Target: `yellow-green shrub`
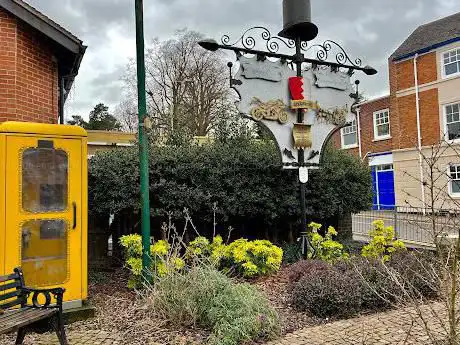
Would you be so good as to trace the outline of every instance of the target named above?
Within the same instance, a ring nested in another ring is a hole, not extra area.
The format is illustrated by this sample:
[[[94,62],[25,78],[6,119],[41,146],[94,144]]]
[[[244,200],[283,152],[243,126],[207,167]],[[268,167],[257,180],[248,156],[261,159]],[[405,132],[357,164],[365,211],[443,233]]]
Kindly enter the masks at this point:
[[[249,278],[270,274],[278,271],[281,265],[283,256],[283,250],[266,240],[260,240],[250,241],[246,239],[240,239],[233,242],[228,245],[225,245],[221,236],[216,236],[211,243],[206,237],[197,237],[194,241],[190,242],[185,251],[185,259],[188,263],[192,264],[197,260],[204,259],[208,260],[222,270],[227,272],[231,272]],[[184,259],[180,257],[177,250],[173,250],[168,242],[161,240],[154,243],[150,248],[152,264],[151,269],[153,275],[160,278],[165,276],[171,269],[176,270],[180,270],[185,267],[185,263]],[[126,267],[131,271],[131,278],[129,282],[129,287],[136,287],[141,283],[142,273],[142,247],[140,235],[128,235],[120,238],[120,243],[125,250]]]
[[[155,277],[163,277],[171,270],[182,270],[185,266],[185,261],[176,252],[172,251],[169,242],[160,239],[150,246],[151,265],[149,274],[151,274]],[[131,275],[128,283],[128,287],[133,288],[140,286],[142,281],[142,240],[140,235],[135,234],[133,235],[122,236],[120,239],[120,243],[124,250],[126,267],[130,270]]]
[[[283,254],[282,249],[274,245],[269,240],[261,240],[249,241],[246,239],[239,239],[226,246],[221,262],[221,268],[228,270],[234,269],[237,273],[249,278],[273,273],[279,270],[282,262]]]
[[[318,233],[322,226],[321,224],[315,223],[313,222],[308,225],[311,231],[310,236],[310,244],[312,248],[308,255],[310,259],[317,259],[332,263],[340,259],[348,258],[349,256],[344,250],[343,245],[339,242],[333,240],[333,237],[337,235],[337,233],[334,227],[330,226],[324,236]]]
[[[283,254],[282,249],[274,245],[270,241],[264,240],[260,240],[250,241],[246,239],[239,239],[226,246],[223,242],[222,237],[216,236],[211,243],[206,238],[202,237],[197,238],[189,244],[187,257],[203,257],[210,258],[212,262],[219,266],[222,270],[235,272],[239,275],[249,278],[268,274],[278,271],[281,265]]]
[[[385,227],[383,220],[377,220],[372,223],[373,229],[369,233],[371,240],[369,244],[363,247],[362,252],[362,256],[369,258],[373,258],[380,259],[384,262],[389,261],[394,253],[398,251],[405,250],[406,248],[403,242],[399,240],[395,239],[395,233],[394,228],[390,226]]]

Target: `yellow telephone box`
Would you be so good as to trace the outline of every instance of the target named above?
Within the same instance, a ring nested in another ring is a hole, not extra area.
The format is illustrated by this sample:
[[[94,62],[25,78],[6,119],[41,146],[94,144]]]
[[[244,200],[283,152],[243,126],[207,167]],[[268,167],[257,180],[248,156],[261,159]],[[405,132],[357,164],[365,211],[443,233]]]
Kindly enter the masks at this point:
[[[13,122],[0,123],[0,275],[8,274],[16,267],[22,267],[27,285],[37,288],[65,287],[64,298],[66,309],[78,308],[87,297],[87,135],[84,129],[74,126]]]

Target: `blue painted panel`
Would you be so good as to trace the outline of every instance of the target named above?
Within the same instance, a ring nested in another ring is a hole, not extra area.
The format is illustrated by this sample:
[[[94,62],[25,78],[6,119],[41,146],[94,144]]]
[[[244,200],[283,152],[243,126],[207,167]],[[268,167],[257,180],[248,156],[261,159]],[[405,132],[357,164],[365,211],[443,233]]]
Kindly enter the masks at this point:
[[[394,176],[394,171],[381,171],[377,172],[378,176],[378,183],[379,197],[380,209],[395,209],[395,199]]]

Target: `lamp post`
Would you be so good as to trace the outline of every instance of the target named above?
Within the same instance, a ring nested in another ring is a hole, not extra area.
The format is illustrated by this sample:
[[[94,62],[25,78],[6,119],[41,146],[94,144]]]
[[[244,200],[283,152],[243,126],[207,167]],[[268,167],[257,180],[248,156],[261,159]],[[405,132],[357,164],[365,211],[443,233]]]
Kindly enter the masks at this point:
[[[144,39],[143,8],[143,0],[135,0],[136,34],[137,62],[137,77],[138,99],[139,133],[139,142],[140,182],[141,216],[142,242],[142,264],[144,276],[147,276],[147,270],[150,266],[150,212],[149,189],[149,157],[148,140],[146,134],[146,123],[148,119],[147,115],[145,79],[145,62]]]
[[[302,77],[302,68],[304,64],[309,64],[314,68],[321,66],[327,66],[333,71],[347,68],[349,77],[356,71],[361,71],[368,75],[374,75],[378,72],[371,66],[361,66],[361,59],[351,60],[343,48],[335,42],[330,40],[326,41],[321,45],[317,44],[311,47],[307,43],[315,38],[319,32],[317,26],[311,22],[311,9],[310,0],[283,0],[283,16],[284,26],[282,31],[277,35],[281,37],[272,36],[267,29],[259,26],[247,30],[235,44],[229,44],[230,38],[226,34],[222,38],[222,44],[212,39],[206,39],[199,42],[200,47],[213,52],[221,49],[235,52],[238,59],[245,54],[257,55],[257,60],[263,61],[268,57],[291,63],[295,68],[297,77]],[[307,158],[305,154],[305,149],[299,148],[297,162],[290,165],[299,169],[301,216],[302,251],[305,255],[307,223],[306,214],[306,183],[308,179],[308,169],[318,164],[309,163],[320,153],[312,150]],[[260,50],[254,49],[256,45],[255,39],[247,34],[255,29],[262,30],[262,38],[268,50]],[[295,53],[290,55],[279,53],[279,44],[283,44],[290,49],[295,49]],[[315,58],[309,58],[303,54],[312,48],[316,46],[319,50]],[[302,125],[304,121],[304,109],[297,109],[297,122]],[[334,61],[327,60],[334,46],[339,50]],[[229,82],[232,87],[242,82],[231,77]],[[230,71],[234,64],[229,64]]]

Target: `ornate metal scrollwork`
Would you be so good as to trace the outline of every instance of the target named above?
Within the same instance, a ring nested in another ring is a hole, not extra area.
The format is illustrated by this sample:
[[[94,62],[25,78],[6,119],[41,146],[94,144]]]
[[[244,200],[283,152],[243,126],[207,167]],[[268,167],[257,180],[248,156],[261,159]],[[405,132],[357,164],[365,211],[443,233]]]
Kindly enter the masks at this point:
[[[268,29],[264,27],[260,26],[256,26],[249,29],[245,31],[239,39],[235,43],[230,43],[231,39],[229,35],[223,35],[221,39],[222,44],[229,47],[238,46],[239,44],[246,49],[253,49],[256,47],[257,43],[255,36],[252,32],[260,31],[260,36],[265,45],[268,52],[275,53],[279,51],[281,44],[290,49],[295,48],[295,40],[286,40],[280,37],[272,35]]]
[[[311,50],[318,49],[316,53],[316,58],[321,61],[328,61],[329,57],[334,50],[338,50],[335,55],[335,59],[338,64],[344,64],[348,63],[355,67],[362,67],[362,60],[359,58],[354,59],[354,60],[350,58],[346,52],[343,47],[336,42],[331,40],[327,40],[322,44],[317,44],[313,45],[306,49],[303,45],[301,49],[305,52],[309,52]]]
[[[235,51],[239,54],[245,54],[251,51],[259,55],[263,58],[272,54],[276,57],[289,62],[294,62],[295,56],[292,51],[298,48],[303,52],[305,61],[314,64],[328,66],[337,69],[341,67],[347,67],[352,70],[357,69],[366,70],[362,66],[362,60],[359,58],[353,59],[349,56],[341,45],[332,40],[327,40],[320,44],[314,44],[310,45],[308,41],[301,41],[299,48],[294,40],[287,40],[278,36],[272,35],[267,28],[260,26],[255,26],[245,31],[239,39],[233,42],[229,35],[223,35],[221,39],[222,44],[221,48],[225,49],[227,47],[231,50]],[[289,49],[293,55],[278,54],[281,47]],[[256,47],[262,45],[266,49],[256,49]],[[257,40],[259,33],[261,40]],[[314,56],[309,58],[309,54]]]
[[[304,41],[301,41],[301,50],[305,52],[306,51],[309,49],[308,42]]]

